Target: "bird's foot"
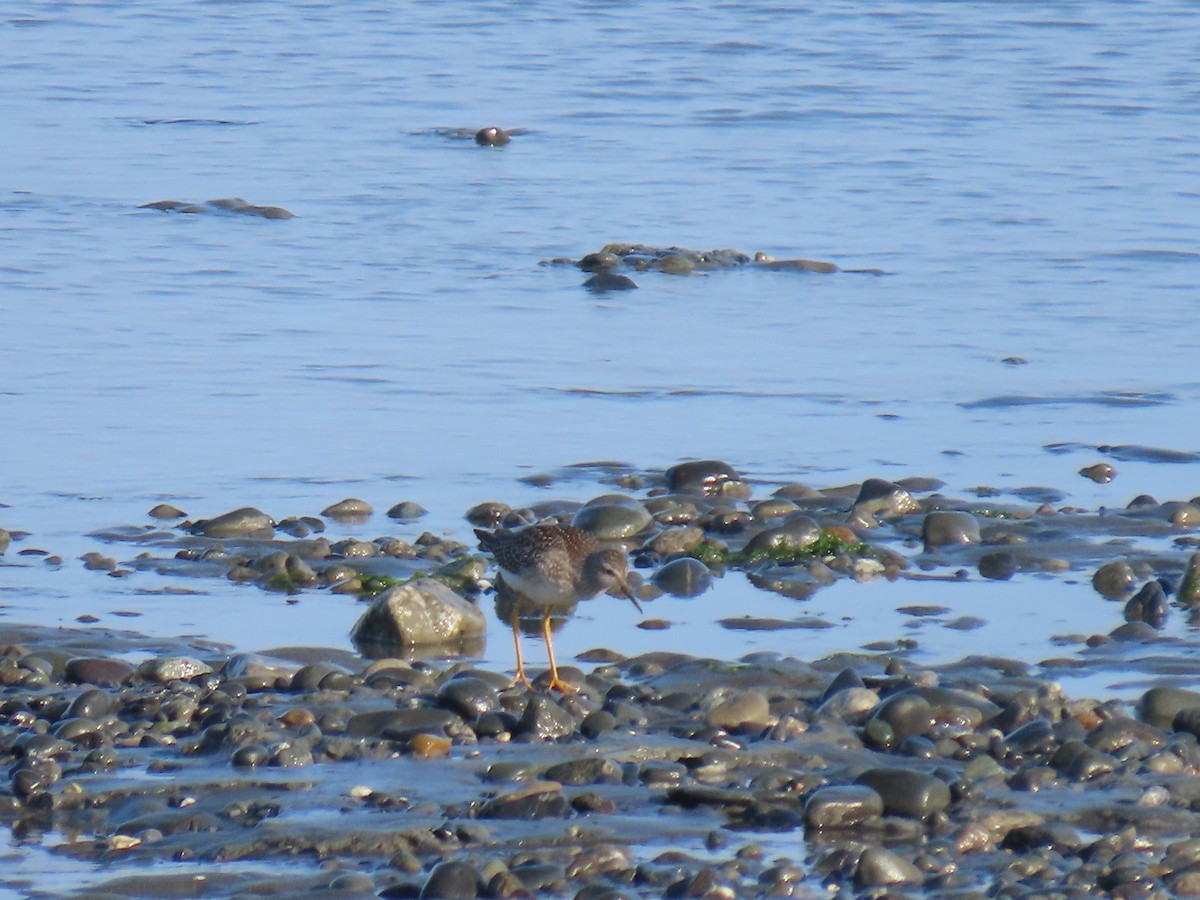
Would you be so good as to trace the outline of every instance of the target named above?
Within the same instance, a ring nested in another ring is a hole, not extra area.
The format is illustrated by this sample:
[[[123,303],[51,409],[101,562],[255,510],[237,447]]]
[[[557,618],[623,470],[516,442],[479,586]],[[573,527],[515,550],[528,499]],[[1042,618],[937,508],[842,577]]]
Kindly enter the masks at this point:
[[[550,679],[548,686],[548,690],[552,691],[556,690],[563,694],[579,694],[581,689],[555,676]]]
[[[519,671],[509,683],[505,690],[513,688],[519,685],[523,686],[527,690],[533,691],[534,687],[531,681],[523,671]]]

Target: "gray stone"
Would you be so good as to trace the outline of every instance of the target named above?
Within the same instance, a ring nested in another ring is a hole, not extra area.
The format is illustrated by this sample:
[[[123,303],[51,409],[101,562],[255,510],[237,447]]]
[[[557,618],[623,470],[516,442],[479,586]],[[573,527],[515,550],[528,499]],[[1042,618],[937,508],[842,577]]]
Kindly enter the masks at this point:
[[[187,680],[197,676],[209,674],[213,671],[211,667],[197,659],[186,657],[169,657],[148,659],[138,666],[137,672],[142,678],[153,681],[162,682],[177,680]]]
[[[724,483],[733,482],[740,482],[741,478],[733,468],[725,462],[716,460],[701,460],[681,463],[671,467],[665,473],[668,488],[673,492],[688,494],[721,494]]]
[[[682,557],[673,560],[660,568],[652,577],[653,584],[665,592],[677,597],[696,597],[707,591],[712,585],[711,573],[706,565],[698,560],[690,557]]]
[[[71,659],[66,662],[64,677],[67,682],[87,683],[105,687],[113,687],[126,683],[134,673],[134,668],[130,664],[118,659],[85,657]]]
[[[403,501],[391,507],[387,512],[388,517],[394,519],[415,519],[427,514],[427,510],[418,503],[411,501]]]
[[[807,828],[818,830],[852,828],[878,819],[882,816],[884,807],[882,798],[873,790],[868,787],[859,785],[840,785],[820,788],[807,797],[804,807],[804,821]]]
[[[253,537],[268,538],[274,535],[275,522],[272,518],[256,508],[243,507],[210,519],[197,522],[192,529],[193,533],[216,538],[239,537]]]
[[[709,725],[731,731],[758,731],[770,724],[771,716],[768,700],[764,692],[753,690],[736,693],[714,706],[705,717]]]
[[[856,780],[858,784],[870,787],[879,794],[883,801],[885,814],[923,820],[943,811],[949,806],[951,798],[949,786],[939,778],[915,770],[896,767],[878,767],[862,772]]]
[[[956,510],[936,510],[928,513],[924,519],[922,529],[922,540],[926,551],[936,548],[951,545],[977,543],[981,540],[979,524],[975,517],[969,512]]]
[[[439,582],[428,578],[420,578],[389,589],[376,598],[352,629],[351,636],[355,644],[396,644],[407,646],[458,644],[479,640],[486,631],[486,617],[477,607]]]
[[[1156,580],[1150,580],[1127,603],[1124,610],[1124,616],[1127,622],[1144,622],[1157,630],[1162,628],[1168,615],[1168,602],[1161,584]]]
[[[354,520],[368,517],[374,513],[371,505],[363,500],[355,498],[347,498],[325,508],[320,515],[337,520]]]
[[[1160,686],[1149,689],[1139,700],[1139,713],[1142,720],[1151,725],[1164,728],[1170,726],[1179,712],[1185,709],[1200,707],[1200,692],[1167,686]]]
[[[645,530],[653,521],[649,512],[635,499],[622,495],[604,495],[590,501],[578,510],[573,519],[573,525],[591,533],[599,540],[619,540],[631,537]]]
[[[1123,599],[1133,588],[1136,578],[1131,566],[1126,562],[1118,560],[1101,566],[1093,576],[1092,583],[1095,590],[1105,598],[1111,600]]]
[[[897,854],[882,847],[873,846],[867,848],[860,857],[855,874],[855,882],[862,887],[898,884],[922,884],[923,876],[917,867]]]
[[[907,490],[887,480],[872,477],[862,483],[851,512],[851,521],[869,522],[873,519],[882,517],[886,518],[918,512],[922,508]]]

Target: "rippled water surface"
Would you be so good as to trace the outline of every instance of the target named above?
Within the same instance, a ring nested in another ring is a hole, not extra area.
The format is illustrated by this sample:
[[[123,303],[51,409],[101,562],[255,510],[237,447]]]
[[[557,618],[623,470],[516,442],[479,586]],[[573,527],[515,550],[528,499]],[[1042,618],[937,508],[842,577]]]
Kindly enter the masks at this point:
[[[833,3],[808,6],[540,3],[288,4],[281,3],[26,3],[0,20],[4,163],[0,201],[0,473],[0,526],[32,532],[26,543],[67,557],[61,572],[7,554],[0,594],[11,620],[71,623],[81,613],[157,634],[200,633],[250,649],[288,643],[341,643],[358,610],[350,599],[307,594],[299,604],[221,582],[192,600],[145,594],[163,583],[151,574],[118,581],[76,568],[93,529],[137,522],[162,498],[202,517],[251,503],[277,516],[311,514],[348,495],[386,507],[413,498],[432,512],[407,530],[377,515],[362,535],[448,531],[466,540],[463,511],[480,500],[585,499],[603,488],[583,478],[538,490],[516,479],[576,461],[609,458],[658,469],[688,457],[721,457],[755,480],[832,486],[872,476],[935,475],[957,496],[976,486],[1054,485],[1079,507],[1121,506],[1139,492],[1180,500],[1200,494],[1200,466],[1141,455],[1116,460],[1118,480],[1098,486],[1075,474],[1110,444],[1193,452],[1200,448],[1195,316],[1200,268],[1200,70],[1191,3]],[[561,636],[563,656],[600,643],[629,651],[677,646],[727,657],[765,648],[809,656],[907,632],[897,606],[935,602],[990,621],[979,633],[916,629],[930,661],[985,647],[1033,660],[1052,655],[1057,631],[1109,631],[1120,612],[1096,599],[1083,572],[1075,582],[1020,576],[1008,585],[838,584],[802,609],[840,624],[835,629],[740,634],[715,627],[718,615],[794,604],[727,578],[697,607],[670,606],[671,631],[636,632],[630,611],[593,605]],[[589,295],[576,269],[538,266],[541,258],[581,255],[613,240],[813,257],[890,274],[817,276],[746,269],[685,277],[640,273],[637,292]],[[235,196],[292,210],[296,219],[164,214],[138,204]],[[438,130],[492,124],[529,129],[502,149],[486,149]],[[494,627],[487,661],[512,664],[506,629]]]

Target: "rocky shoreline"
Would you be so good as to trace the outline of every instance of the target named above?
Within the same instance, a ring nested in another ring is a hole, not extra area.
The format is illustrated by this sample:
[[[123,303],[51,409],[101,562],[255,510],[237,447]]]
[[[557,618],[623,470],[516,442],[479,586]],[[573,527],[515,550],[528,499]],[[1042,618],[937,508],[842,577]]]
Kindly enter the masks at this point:
[[[9,777],[0,792],[0,818],[18,841],[53,841],[55,852],[100,864],[95,880],[73,896],[194,896],[260,894],[267,882],[291,896],[476,897],[818,897],[833,889],[859,896],[1188,896],[1200,893],[1200,692],[1153,687],[1136,704],[1074,699],[1012,660],[979,658],[926,670],[883,655],[842,655],[812,662],[767,653],[733,663],[664,652],[627,659],[610,652],[562,672],[580,691],[560,697],[508,686],[509,676],[460,663],[443,667],[395,658],[362,663],[346,653],[306,651],[307,660],[210,653],[161,641],[138,666],[125,658],[154,644],[132,634],[6,627],[0,742]],[[158,874],[146,864],[165,861],[197,864],[183,873]],[[207,873],[207,894],[194,888],[197,870]]]
[[[840,580],[919,578],[1008,580],[1017,572],[1088,572],[1096,595],[1122,604],[1111,633],[1080,636],[1072,666],[1117,659],[1129,647],[1162,647],[1154,672],[1174,676],[1128,700],[1069,698],[1047,665],[983,654],[932,667],[905,655],[906,642],[808,660],[770,651],[724,660],[666,651],[629,656],[599,647],[559,671],[578,692],[551,693],[541,675],[532,691],[511,685],[511,675],[459,659],[483,626],[478,604],[491,572],[487,559],[448,536],[326,539],[326,522],[361,521],[374,510],[353,497],[313,515],[277,521],[253,507],[196,520],[165,504],[150,511],[156,524],[114,527],[91,535],[110,546],[138,548],[132,560],[88,553],[83,567],[115,577],[223,578],[294,596],[325,590],[428,613],[392,619],[380,634],[356,635],[358,651],[291,647],[253,655],[197,639],[155,639],[100,627],[69,629],[4,624],[0,637],[0,752],[8,777],[0,787],[0,817],[16,841],[99,866],[76,897],[262,895],[333,897],[776,897],[780,896],[1155,897],[1200,895],[1200,692],[1189,689],[1198,665],[1159,634],[1172,609],[1193,619],[1200,593],[1195,537],[1198,503],[1137,498],[1126,510],[1089,512],[1066,506],[1047,489],[1027,490],[1023,503],[1003,504],[982,488],[972,500],[947,498],[933,478],[822,488],[788,484],[756,499],[757,486],[724,463],[710,459],[651,473],[597,465],[613,492],[584,503],[553,500],[525,509],[487,501],[466,512],[472,526],[517,527],[538,520],[568,521],[629,552],[643,578],[639,597],[694,596],[731,571],[792,601]],[[0,552],[63,566],[20,532],[0,532]],[[31,896],[57,896],[14,874],[0,885]],[[1137,551],[1114,536],[1174,542],[1174,550]],[[411,526],[425,511],[405,502],[387,514]],[[471,634],[447,625],[441,602],[458,606]],[[735,619],[728,628],[781,628],[789,623]]]

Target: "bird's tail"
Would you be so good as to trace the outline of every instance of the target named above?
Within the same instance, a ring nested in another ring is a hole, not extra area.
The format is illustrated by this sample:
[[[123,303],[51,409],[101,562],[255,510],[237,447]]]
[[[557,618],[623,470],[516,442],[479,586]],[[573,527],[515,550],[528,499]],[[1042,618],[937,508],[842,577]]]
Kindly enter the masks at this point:
[[[478,539],[480,548],[487,552],[493,552],[498,543],[499,537],[498,532],[490,532],[480,529],[474,529],[474,532]]]

